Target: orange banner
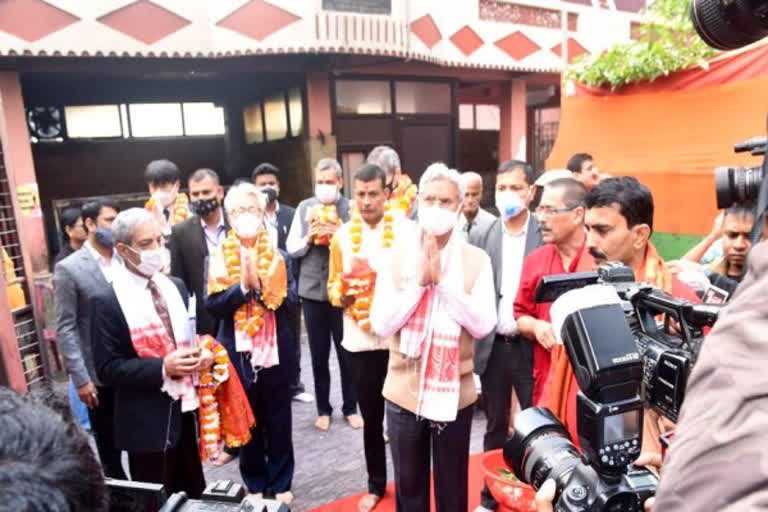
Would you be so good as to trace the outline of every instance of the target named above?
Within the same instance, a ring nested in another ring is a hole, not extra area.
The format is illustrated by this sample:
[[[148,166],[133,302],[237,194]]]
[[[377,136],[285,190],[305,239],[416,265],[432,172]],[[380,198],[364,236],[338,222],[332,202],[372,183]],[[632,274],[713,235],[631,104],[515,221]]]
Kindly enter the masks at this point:
[[[587,152],[593,155],[600,170],[613,175],[634,175],[652,189],[656,207],[654,229],[662,232],[696,234],[708,233],[716,212],[713,169],[718,166],[757,166],[762,160],[747,154],[733,154],[733,143],[766,133],[766,115],[768,108],[768,45],[764,45],[717,61],[708,71],[684,71],[653,83],[630,87],[618,94],[605,94],[604,90],[590,91],[582,87],[577,95],[562,98],[562,111],[558,137],[547,163],[547,168],[563,168],[571,155],[578,152]],[[698,83],[692,77],[697,74],[700,78]]]

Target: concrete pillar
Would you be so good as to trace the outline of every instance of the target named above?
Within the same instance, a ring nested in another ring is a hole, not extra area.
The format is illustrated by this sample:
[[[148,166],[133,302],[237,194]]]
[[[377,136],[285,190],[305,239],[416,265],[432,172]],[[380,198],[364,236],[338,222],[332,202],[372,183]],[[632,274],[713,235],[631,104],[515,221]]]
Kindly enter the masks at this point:
[[[511,159],[526,160],[527,154],[527,144],[526,140],[527,126],[526,81],[517,79],[511,81],[502,88],[502,97],[500,113],[499,158],[500,162]]]
[[[48,252],[33,160],[19,75],[15,72],[0,72],[0,141],[2,145],[3,163],[8,181],[25,270],[26,282],[33,306],[36,304],[34,283],[38,280],[49,279],[48,264]],[[21,390],[26,388],[13,321],[13,316],[4,293],[0,301],[0,349],[5,376],[13,388]],[[40,327],[41,311],[35,311],[37,334],[41,349],[43,364],[47,363],[46,353]]]

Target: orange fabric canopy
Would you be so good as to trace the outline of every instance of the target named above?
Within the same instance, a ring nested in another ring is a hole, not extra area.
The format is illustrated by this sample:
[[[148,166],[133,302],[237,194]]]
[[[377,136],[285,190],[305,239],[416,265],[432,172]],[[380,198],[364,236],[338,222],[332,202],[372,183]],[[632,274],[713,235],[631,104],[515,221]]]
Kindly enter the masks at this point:
[[[579,152],[592,153],[601,171],[614,175],[634,175],[652,190],[656,206],[654,229],[661,232],[700,234],[708,232],[716,212],[713,168],[720,166],[757,166],[761,160],[748,154],[733,154],[733,143],[766,133],[766,117],[768,104],[768,44],[764,44],[712,60],[708,71],[700,68],[685,70],[649,83],[631,85],[616,92],[577,85],[575,95],[562,97],[562,111],[558,137],[547,163],[547,168],[563,168],[572,154]]]

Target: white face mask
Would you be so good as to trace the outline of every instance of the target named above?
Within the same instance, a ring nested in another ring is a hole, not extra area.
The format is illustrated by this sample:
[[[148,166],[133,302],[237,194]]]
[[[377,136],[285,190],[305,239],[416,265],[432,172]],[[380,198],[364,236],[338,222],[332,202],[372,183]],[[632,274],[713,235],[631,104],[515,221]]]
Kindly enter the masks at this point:
[[[496,206],[503,218],[508,219],[517,216],[524,211],[526,207],[521,197],[516,193],[512,191],[500,191],[495,193],[495,202]]]
[[[160,204],[164,208],[169,207],[175,201],[178,190],[174,187],[171,191],[159,190],[154,193],[154,198],[156,202]]]
[[[150,250],[138,251],[131,247],[129,247],[131,251],[139,255],[140,261],[138,265],[134,265],[137,271],[146,276],[150,277],[164,268],[166,261],[164,254],[167,250],[163,248],[149,249]]]
[[[434,236],[441,236],[452,230],[456,225],[458,218],[458,212],[436,206],[424,206],[420,205],[418,211],[418,222],[420,227],[426,232]],[[459,207],[459,212],[462,210]]]
[[[327,204],[334,203],[338,198],[338,191],[336,185],[326,184],[315,184],[315,196],[321,203]]]
[[[239,237],[247,239],[251,239],[256,237],[262,225],[262,219],[258,216],[252,213],[244,212],[239,215],[233,222],[233,227]]]

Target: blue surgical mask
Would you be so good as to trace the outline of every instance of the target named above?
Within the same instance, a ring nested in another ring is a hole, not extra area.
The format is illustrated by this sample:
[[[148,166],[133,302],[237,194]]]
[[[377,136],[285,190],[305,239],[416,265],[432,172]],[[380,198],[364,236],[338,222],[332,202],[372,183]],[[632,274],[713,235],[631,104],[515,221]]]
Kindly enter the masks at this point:
[[[115,243],[114,234],[110,228],[99,227],[94,230],[94,236],[97,242],[102,246],[107,249],[112,249]]]

